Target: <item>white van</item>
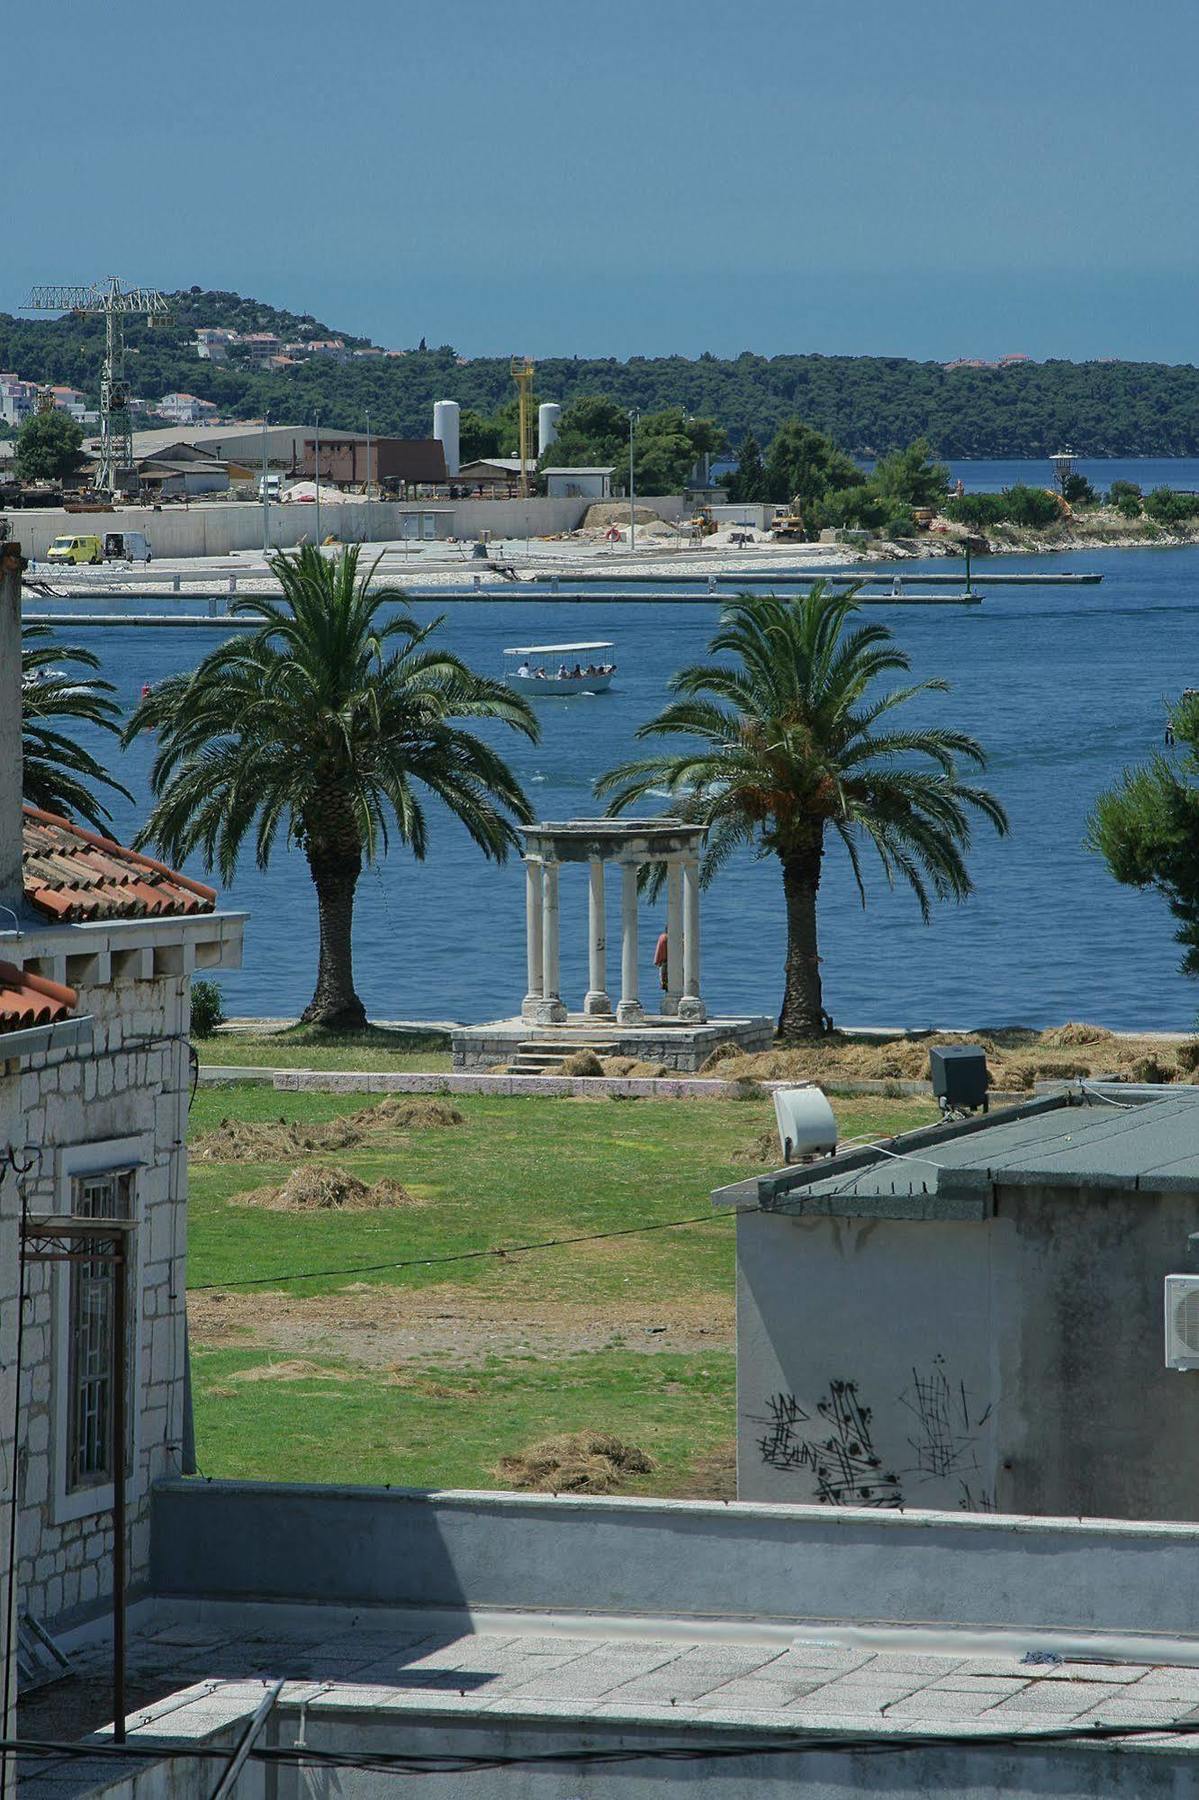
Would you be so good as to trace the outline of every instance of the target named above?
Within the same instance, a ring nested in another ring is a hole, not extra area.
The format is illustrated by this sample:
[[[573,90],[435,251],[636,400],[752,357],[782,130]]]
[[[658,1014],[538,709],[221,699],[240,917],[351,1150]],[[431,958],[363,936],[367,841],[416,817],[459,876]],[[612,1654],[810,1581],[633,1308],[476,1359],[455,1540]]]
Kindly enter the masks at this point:
[[[143,533],[132,531],[106,531],[103,536],[103,556],[105,561],[122,561],[150,563],[152,556],[151,546]]]

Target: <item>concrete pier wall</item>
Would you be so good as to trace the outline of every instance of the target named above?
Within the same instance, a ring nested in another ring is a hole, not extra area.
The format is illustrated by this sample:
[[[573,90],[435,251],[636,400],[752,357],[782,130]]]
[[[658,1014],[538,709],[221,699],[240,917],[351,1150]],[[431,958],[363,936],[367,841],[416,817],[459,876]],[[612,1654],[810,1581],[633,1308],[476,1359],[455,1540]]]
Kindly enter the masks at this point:
[[[7,512],[13,536],[27,557],[41,561],[54,537],[65,534],[80,535],[123,529],[143,531],[156,558],[209,557],[262,548],[263,518],[261,505],[249,502],[216,502],[157,510],[135,508],[109,513],[71,513],[58,509]],[[580,525],[591,502],[585,498],[536,498],[525,500],[490,500],[321,503],[321,536],[333,532],[345,542],[398,540],[405,535],[405,520],[422,513],[440,513],[437,537],[476,538],[486,531],[494,538],[534,537],[572,531]],[[270,539],[274,548],[289,548],[315,535],[316,507],[310,504],[291,503],[270,506]],[[677,495],[638,501],[670,519],[681,518],[686,503]]]

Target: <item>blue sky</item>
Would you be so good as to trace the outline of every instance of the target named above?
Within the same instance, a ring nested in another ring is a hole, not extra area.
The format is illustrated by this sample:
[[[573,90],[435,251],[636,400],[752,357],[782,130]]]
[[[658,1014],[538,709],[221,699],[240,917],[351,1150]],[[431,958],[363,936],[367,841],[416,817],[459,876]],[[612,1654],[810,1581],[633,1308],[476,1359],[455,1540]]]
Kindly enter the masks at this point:
[[[465,353],[628,355],[821,351],[943,358],[1022,351],[1038,356],[1195,359],[1198,267],[1195,67],[1199,66],[1197,0],[1099,0],[1056,8],[1040,0],[838,0],[606,0],[457,0],[439,7],[399,0],[150,6],[143,0],[56,0],[52,6],[11,8],[5,24],[4,254],[0,258],[0,310],[16,310],[34,280],[83,281],[108,273],[171,288],[196,284],[254,294],[390,345],[451,342]],[[101,99],[119,81],[126,98]]]

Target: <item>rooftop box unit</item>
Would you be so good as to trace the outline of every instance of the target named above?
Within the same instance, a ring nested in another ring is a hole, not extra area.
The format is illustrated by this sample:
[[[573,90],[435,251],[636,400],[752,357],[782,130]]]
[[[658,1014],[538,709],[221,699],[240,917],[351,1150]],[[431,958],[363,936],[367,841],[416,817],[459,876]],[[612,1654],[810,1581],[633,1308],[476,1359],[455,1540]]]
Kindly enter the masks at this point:
[[[785,1164],[823,1154],[834,1155],[837,1145],[837,1125],[831,1106],[821,1089],[811,1084],[775,1088],[773,1098],[780,1141]]]
[[[930,1078],[934,1094],[943,1113],[964,1113],[988,1109],[987,1093],[989,1082],[985,1053],[980,1047],[972,1045],[938,1045],[930,1048]]]
[[[1172,1274],[1165,1277],[1164,1288],[1165,1360],[1166,1367],[1180,1371],[1199,1369],[1199,1274]]]

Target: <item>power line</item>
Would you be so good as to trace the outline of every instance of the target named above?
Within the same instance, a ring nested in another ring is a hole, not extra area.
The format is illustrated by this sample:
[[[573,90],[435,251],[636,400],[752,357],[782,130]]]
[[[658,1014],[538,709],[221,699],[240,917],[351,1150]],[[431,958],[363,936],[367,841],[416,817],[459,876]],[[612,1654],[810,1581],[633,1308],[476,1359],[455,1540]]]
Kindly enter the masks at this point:
[[[460,1755],[394,1751],[352,1752],[320,1749],[308,1745],[253,1747],[247,1760],[274,1767],[341,1769],[388,1774],[443,1775],[521,1768],[621,1765],[645,1762],[703,1763],[818,1753],[832,1755],[903,1755],[934,1749],[1007,1749],[1197,1736],[1194,1719],[1136,1724],[1095,1722],[999,1733],[960,1730],[899,1735],[871,1731],[833,1736],[801,1731],[767,1740],[746,1739],[718,1744],[564,1749],[554,1751]],[[229,1747],[159,1743],[62,1742],[19,1738],[0,1739],[0,1756],[22,1756],[61,1761],[228,1762]]]
[[[552,1248],[567,1247],[637,1235],[644,1235],[700,1224],[720,1224],[726,1218],[745,1213],[756,1213],[759,1209],[755,1206],[733,1208],[722,1214],[708,1213],[628,1228],[499,1246],[451,1254],[366,1264],[345,1265],[326,1269],[313,1269],[191,1285],[188,1291],[192,1293],[271,1285],[294,1281],[310,1280],[429,1267],[526,1254]]]

